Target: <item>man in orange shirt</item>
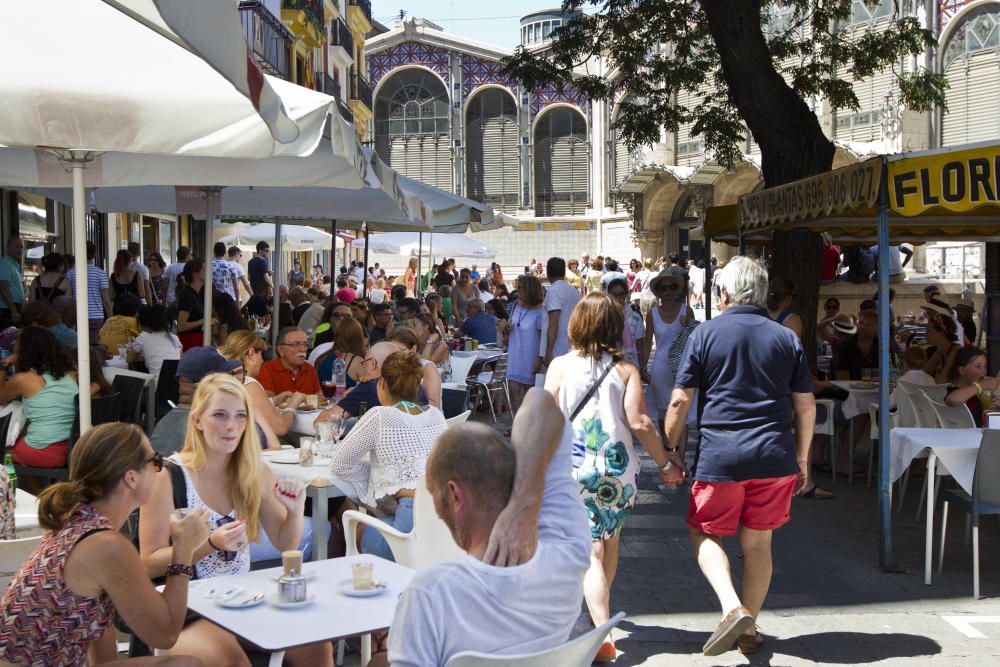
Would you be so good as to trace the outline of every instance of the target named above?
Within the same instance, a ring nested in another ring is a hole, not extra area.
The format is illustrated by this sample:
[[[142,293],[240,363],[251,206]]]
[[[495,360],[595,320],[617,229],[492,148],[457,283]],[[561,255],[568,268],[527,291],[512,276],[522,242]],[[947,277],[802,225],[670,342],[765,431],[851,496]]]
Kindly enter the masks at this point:
[[[321,387],[316,369],[306,361],[308,348],[306,333],[296,327],[287,327],[279,332],[277,342],[277,358],[262,364],[257,379],[270,396],[286,392],[299,392],[305,394],[320,394]]]

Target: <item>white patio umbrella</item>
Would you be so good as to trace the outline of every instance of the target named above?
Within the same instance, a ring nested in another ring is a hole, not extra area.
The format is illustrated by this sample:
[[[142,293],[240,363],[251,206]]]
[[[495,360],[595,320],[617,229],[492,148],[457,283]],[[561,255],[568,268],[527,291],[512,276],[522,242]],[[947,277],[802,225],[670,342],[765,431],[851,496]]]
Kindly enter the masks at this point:
[[[431,248],[428,238],[421,239],[422,234],[411,232],[381,233],[370,237],[369,248],[371,252],[409,256],[428,255]],[[452,257],[491,259],[496,256],[497,251],[481,244],[466,236],[459,234],[440,234],[434,240],[436,249],[442,254]],[[364,239],[358,239],[352,242],[352,248],[364,248]]]
[[[72,170],[74,254],[85,258],[85,167],[107,152],[261,158],[276,154],[295,155],[311,153],[322,140],[329,116],[338,114],[333,99],[313,98],[316,106],[289,110],[276,103],[272,84],[257,68],[248,49],[236,8],[232,0],[204,0],[197,5],[169,0],[49,0],[45,3],[0,2],[0,61],[17,64],[0,69],[0,145],[46,149]],[[81,433],[90,426],[88,328],[80,326],[78,354]],[[45,9],[45,40],[24,27],[37,23],[39,8]],[[84,323],[88,318],[86,298],[77,300],[77,320]],[[77,275],[77,292],[87,293],[86,270]],[[344,139],[331,130],[332,150],[342,150]],[[85,35],[86,47],[68,51],[51,45],[77,45]],[[91,179],[100,172],[95,164]],[[41,172],[51,167],[39,164]]]
[[[311,251],[322,251],[331,249],[332,235],[314,227],[306,226],[282,225],[280,240],[282,250],[290,252]],[[233,227],[239,227],[233,232],[219,239],[228,246],[235,245],[244,248],[255,248],[258,242],[262,241],[271,242],[276,238],[276,226],[271,223],[261,223],[249,224],[235,223]],[[337,237],[337,248],[344,248],[344,241]]]

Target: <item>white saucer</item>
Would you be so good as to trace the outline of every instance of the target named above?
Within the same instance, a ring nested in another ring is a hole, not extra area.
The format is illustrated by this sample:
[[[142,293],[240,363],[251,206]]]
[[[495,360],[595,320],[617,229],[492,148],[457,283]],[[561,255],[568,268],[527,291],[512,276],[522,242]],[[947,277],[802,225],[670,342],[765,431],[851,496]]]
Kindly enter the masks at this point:
[[[264,594],[258,591],[252,590],[242,590],[234,595],[221,599],[218,597],[214,598],[215,603],[222,607],[229,608],[247,608],[256,606],[264,601]]]
[[[305,601],[297,602],[283,602],[279,599],[277,594],[268,595],[267,601],[273,606],[284,609],[297,609],[311,604],[315,599],[315,593],[309,592]]]
[[[345,595],[353,597],[372,597],[380,594],[387,590],[384,586],[379,587],[375,586],[367,590],[358,590],[353,587],[353,579],[349,579],[341,582],[338,586],[339,591]]]

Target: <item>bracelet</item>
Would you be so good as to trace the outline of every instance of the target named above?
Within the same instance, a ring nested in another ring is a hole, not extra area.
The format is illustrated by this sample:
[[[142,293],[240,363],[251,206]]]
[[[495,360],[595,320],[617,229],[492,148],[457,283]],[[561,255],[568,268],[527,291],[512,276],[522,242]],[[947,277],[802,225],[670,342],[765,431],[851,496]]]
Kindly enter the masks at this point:
[[[210,533],[207,539],[208,546],[209,545],[213,550],[218,551],[222,551],[222,549],[220,549],[213,544],[211,540],[212,535]]]
[[[679,451],[680,447],[679,445],[675,447],[666,447],[664,448],[666,452],[671,453],[675,453]]]
[[[166,577],[175,576],[183,576],[193,580],[195,574],[193,566],[179,563],[169,563],[166,569]]]

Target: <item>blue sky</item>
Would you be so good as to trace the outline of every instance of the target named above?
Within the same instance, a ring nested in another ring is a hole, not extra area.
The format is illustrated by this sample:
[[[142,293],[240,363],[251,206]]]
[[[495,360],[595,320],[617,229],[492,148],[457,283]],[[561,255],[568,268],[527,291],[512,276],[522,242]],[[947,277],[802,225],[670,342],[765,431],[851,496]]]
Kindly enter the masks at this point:
[[[415,16],[431,19],[445,30],[480,42],[513,49],[519,42],[519,17],[531,12],[560,6],[562,0],[506,0],[502,2],[471,2],[467,0],[372,0],[372,16],[390,28],[401,9],[407,12],[407,16]]]

